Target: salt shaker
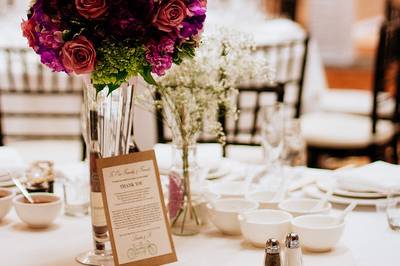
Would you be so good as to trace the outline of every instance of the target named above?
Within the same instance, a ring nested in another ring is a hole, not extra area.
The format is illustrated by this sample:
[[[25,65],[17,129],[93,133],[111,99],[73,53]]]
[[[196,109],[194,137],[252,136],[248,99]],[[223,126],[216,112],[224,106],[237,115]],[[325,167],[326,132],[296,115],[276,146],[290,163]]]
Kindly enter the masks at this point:
[[[299,238],[298,234],[294,233],[289,233],[286,237],[285,243],[286,249],[285,255],[284,266],[301,266],[303,265],[302,260],[302,255]]]
[[[281,251],[280,247],[279,242],[278,240],[271,238],[273,239],[268,239],[266,243],[265,253],[265,266],[284,266],[282,265],[281,254],[280,250]]]

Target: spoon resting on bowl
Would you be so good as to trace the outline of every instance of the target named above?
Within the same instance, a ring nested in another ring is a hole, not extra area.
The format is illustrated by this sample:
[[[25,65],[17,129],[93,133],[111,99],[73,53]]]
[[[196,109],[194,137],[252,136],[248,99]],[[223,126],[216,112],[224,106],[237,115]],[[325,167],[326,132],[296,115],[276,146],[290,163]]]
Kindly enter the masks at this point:
[[[357,205],[357,202],[353,201],[352,203],[348,205],[345,209],[338,217],[338,223],[342,223],[347,215],[355,209]]]
[[[34,204],[35,203],[33,199],[29,193],[19,180],[15,178],[12,178],[13,181],[17,187],[21,192],[26,199],[32,204]]]

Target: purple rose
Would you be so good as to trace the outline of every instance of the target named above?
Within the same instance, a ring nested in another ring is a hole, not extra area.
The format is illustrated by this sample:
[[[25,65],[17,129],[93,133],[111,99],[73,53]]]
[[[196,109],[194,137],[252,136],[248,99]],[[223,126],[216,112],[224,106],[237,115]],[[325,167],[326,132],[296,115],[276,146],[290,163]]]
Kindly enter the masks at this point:
[[[77,10],[79,14],[87,19],[97,19],[102,17],[105,16],[108,10],[108,5],[106,1],[107,0],[75,0],[75,5]]]
[[[153,19],[153,23],[160,31],[170,32],[179,27],[188,14],[188,11],[186,5],[183,0],[174,0],[170,1],[163,1],[161,2]]]

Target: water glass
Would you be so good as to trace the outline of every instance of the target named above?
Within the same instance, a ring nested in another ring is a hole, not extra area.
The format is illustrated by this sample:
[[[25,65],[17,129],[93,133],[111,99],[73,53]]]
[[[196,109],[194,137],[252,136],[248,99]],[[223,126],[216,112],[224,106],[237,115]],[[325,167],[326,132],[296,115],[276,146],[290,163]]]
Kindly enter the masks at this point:
[[[304,138],[302,137],[300,120],[298,119],[287,118],[284,123],[285,127],[284,126],[284,130],[283,149],[281,155],[281,160],[284,165],[293,167],[296,166],[302,166],[306,165],[306,144]]]
[[[83,216],[88,214],[89,210],[89,201],[90,189],[88,180],[85,178],[76,178],[72,179],[69,179],[64,182],[63,185],[64,202],[65,214],[71,216]]]
[[[391,229],[396,231],[400,231],[400,198],[395,195],[396,194],[392,194],[388,196],[387,201],[387,207],[386,211],[388,223]]]
[[[264,158],[267,163],[271,165],[276,164],[281,154],[283,146],[284,122],[285,114],[284,109],[284,105],[279,103],[274,104],[263,107],[261,111],[262,113],[261,138],[261,142],[264,149]]]

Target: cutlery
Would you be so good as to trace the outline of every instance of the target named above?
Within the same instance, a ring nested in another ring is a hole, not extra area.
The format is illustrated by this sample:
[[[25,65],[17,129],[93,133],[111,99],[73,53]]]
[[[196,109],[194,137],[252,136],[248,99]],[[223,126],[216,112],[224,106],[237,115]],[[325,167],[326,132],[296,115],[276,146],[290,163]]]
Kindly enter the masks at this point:
[[[33,205],[34,201],[27,190],[26,189],[18,179],[14,178],[12,178],[13,181],[18,188],[22,193],[27,200],[31,203],[32,203]]]
[[[357,202],[353,201],[353,202],[346,207],[346,208],[341,214],[338,218],[339,219],[339,223],[342,223],[347,215],[354,210],[357,205]]]
[[[333,186],[331,186],[328,191],[324,194],[320,201],[310,210],[314,211],[312,210],[317,210],[323,208],[329,200],[330,198],[333,194],[335,187]]]
[[[288,192],[293,192],[299,190],[308,185],[310,185],[316,182],[317,178],[316,176],[307,176],[309,177],[305,177],[298,181],[290,185],[288,189]]]

